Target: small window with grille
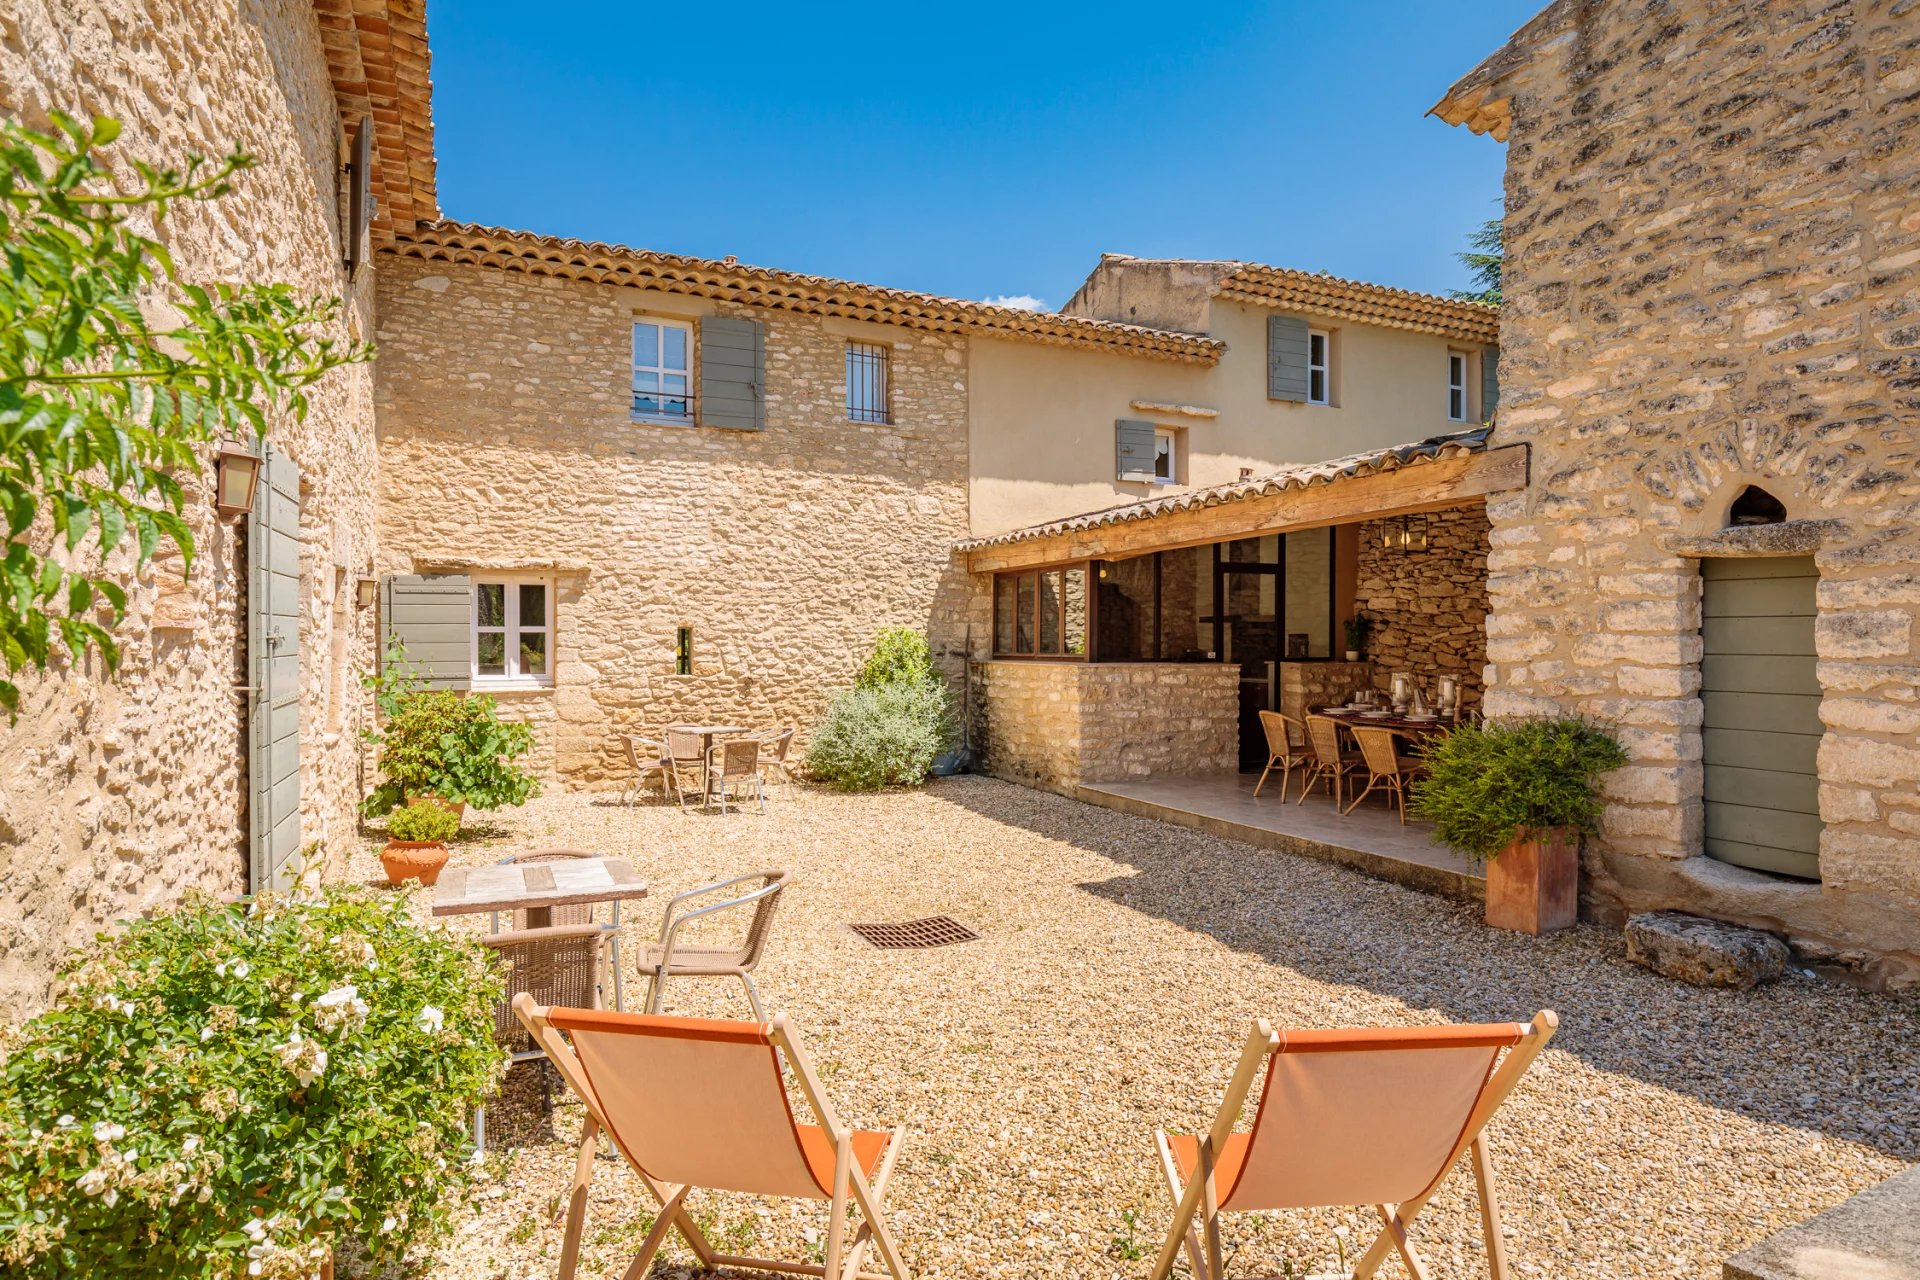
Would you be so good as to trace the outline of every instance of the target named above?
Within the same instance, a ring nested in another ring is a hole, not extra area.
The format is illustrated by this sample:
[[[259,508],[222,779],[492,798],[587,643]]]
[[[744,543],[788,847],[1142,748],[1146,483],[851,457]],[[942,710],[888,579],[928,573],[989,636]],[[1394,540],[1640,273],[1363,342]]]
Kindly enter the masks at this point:
[[[891,421],[889,405],[889,350],[885,345],[849,341],[846,350],[846,384],[847,414],[850,421],[870,423],[887,423]]]

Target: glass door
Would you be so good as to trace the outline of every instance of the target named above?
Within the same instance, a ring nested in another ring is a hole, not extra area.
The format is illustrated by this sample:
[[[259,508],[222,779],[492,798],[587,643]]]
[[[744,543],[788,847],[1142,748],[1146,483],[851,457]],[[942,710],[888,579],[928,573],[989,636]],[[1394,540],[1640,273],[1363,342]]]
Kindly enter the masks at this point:
[[[1216,567],[1222,660],[1239,668],[1239,720],[1240,766],[1243,771],[1260,768],[1265,762],[1264,737],[1258,713],[1277,706],[1279,663],[1282,653],[1283,566],[1279,537],[1271,535],[1223,544]]]

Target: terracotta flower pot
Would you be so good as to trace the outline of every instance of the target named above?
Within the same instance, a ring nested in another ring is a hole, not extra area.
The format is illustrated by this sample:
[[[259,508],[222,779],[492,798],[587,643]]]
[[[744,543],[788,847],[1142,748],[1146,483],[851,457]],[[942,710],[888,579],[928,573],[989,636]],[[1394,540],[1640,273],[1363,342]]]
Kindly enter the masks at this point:
[[[1485,918],[1488,925],[1536,935],[1569,927],[1576,922],[1578,913],[1579,845],[1578,834],[1564,828],[1545,832],[1521,834],[1487,865]]]
[[[412,841],[390,840],[379,856],[391,884],[398,885],[409,879],[417,879],[427,886],[434,885],[449,856],[447,846],[442,841]]]

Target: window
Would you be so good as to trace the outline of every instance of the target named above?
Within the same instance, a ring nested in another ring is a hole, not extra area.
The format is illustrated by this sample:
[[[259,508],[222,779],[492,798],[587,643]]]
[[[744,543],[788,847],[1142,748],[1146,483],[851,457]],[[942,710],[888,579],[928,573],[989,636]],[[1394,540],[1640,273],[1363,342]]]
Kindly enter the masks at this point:
[[[676,675],[687,676],[693,674],[693,635],[691,626],[682,625],[676,628],[674,663],[674,671]]]
[[[994,656],[999,657],[1056,657],[1083,658],[1087,655],[1088,623],[1087,569],[1083,564],[1070,567],[996,575],[994,590]]]
[[[883,345],[850,341],[846,348],[846,392],[847,414],[850,421],[869,423],[889,423],[889,349]]]
[[[1308,403],[1322,405],[1330,405],[1330,334],[1321,330],[1310,330],[1308,348]]]
[[[686,424],[692,421],[691,372],[693,337],[690,324],[661,320],[637,320],[633,327],[632,388],[632,415],[637,419]]]
[[[1463,422],[1467,420],[1467,358],[1464,352],[1450,351],[1448,355],[1448,417],[1450,421]]]
[[[1154,476],[1157,484],[1179,484],[1177,450],[1177,430],[1169,428],[1155,428]]]
[[[546,581],[525,579],[475,580],[474,585],[472,677],[476,686],[493,685],[544,686],[552,683],[551,650],[553,591]]]

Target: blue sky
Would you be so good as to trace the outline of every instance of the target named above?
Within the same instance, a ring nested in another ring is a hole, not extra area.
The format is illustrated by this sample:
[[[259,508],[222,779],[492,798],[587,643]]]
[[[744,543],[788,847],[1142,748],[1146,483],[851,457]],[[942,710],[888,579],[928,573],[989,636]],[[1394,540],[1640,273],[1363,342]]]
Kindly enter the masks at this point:
[[[1455,257],[1471,227],[1497,212],[1504,147],[1423,116],[1443,90],[1535,12],[1543,0],[1241,5],[1190,3],[903,5],[552,2],[531,22],[523,0],[440,0],[430,7],[441,206],[448,217],[836,276],[969,298],[1028,295],[1058,307],[1104,251],[1160,256],[1243,258],[1435,292],[1467,283]]]

